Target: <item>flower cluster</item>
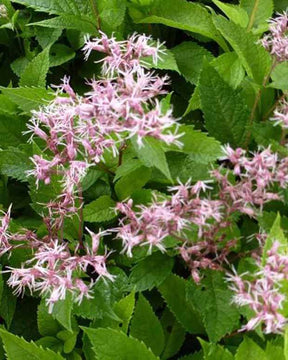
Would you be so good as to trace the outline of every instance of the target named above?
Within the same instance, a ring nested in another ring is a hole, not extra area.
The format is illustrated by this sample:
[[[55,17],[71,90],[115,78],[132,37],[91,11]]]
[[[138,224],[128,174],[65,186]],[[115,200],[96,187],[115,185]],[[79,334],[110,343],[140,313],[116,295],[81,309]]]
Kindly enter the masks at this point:
[[[284,305],[285,297],[281,291],[283,280],[288,280],[288,254],[281,254],[281,247],[278,241],[275,241],[270,249],[267,253],[267,258],[264,265],[261,265],[261,259],[258,259],[258,271],[253,276],[247,279],[247,272],[240,276],[235,273],[228,276],[228,281],[232,282],[230,287],[235,293],[233,301],[240,306],[248,305],[252,309],[255,314],[242,329],[249,331],[255,329],[259,324],[263,324],[265,333],[281,333],[288,320],[281,313]]]
[[[283,129],[287,129],[288,127],[288,100],[287,98],[283,98],[279,103],[277,107],[274,112],[274,116],[269,120],[275,121],[274,125],[280,125]]]
[[[233,222],[233,215],[240,213],[253,217],[261,210],[266,202],[279,199],[278,188],[286,188],[288,179],[287,164],[288,158],[280,159],[268,149],[254,153],[252,157],[248,157],[243,149],[234,150],[228,146],[224,148],[225,155],[223,159],[228,160],[231,169],[223,166],[210,172],[216,183],[216,193],[212,196],[203,196],[204,192],[213,188],[201,180],[192,186],[190,182],[169,188],[172,195],[163,200],[155,198],[150,206],[139,205],[134,211],[132,200],[117,205],[117,209],[124,215],[120,221],[120,225],[116,230],[116,237],[123,241],[123,251],[132,257],[132,249],[136,246],[148,245],[149,252],[154,246],[165,251],[164,240],[171,235],[182,243],[179,249],[180,254],[190,269],[193,277],[196,282],[200,281],[199,269],[223,269],[222,264],[228,262],[227,257],[235,248],[238,238],[227,238],[223,230],[229,228]],[[237,177],[231,176],[231,172]]]
[[[277,62],[282,62],[288,60],[288,37],[287,33],[288,29],[288,13],[287,11],[282,14],[278,14],[278,15],[275,19],[271,19],[269,29],[271,34],[266,35],[262,40],[262,44],[266,50],[268,50],[275,58]]]
[[[127,139],[136,136],[138,145],[141,146],[144,137],[149,136],[162,140],[168,144],[178,143],[177,123],[173,117],[171,109],[163,114],[159,101],[154,97],[166,93],[164,86],[169,82],[167,77],[160,77],[146,69],[142,59],[151,55],[156,62],[159,57],[160,51],[160,44],[153,45],[152,40],[144,35],[133,35],[127,41],[117,42],[113,37],[109,39],[103,32],[101,37],[92,41],[87,40],[84,49],[87,59],[93,49],[107,54],[103,61],[102,80],[91,80],[88,84],[92,89],[83,96],[77,95],[70,85],[68,78],[64,78],[63,84],[58,87],[57,95],[51,103],[39,111],[35,111],[29,125],[29,130],[32,134],[31,139],[35,136],[43,140],[46,145],[45,155],[34,155],[32,159],[35,168],[28,173],[35,176],[37,185],[41,181],[48,185],[53,175],[59,175],[62,180],[62,192],[57,201],[49,203],[50,215],[62,218],[57,222],[60,227],[64,217],[78,210],[76,202],[79,186],[89,167],[105,161],[105,152],[111,151],[113,156],[117,156],[119,149]]]

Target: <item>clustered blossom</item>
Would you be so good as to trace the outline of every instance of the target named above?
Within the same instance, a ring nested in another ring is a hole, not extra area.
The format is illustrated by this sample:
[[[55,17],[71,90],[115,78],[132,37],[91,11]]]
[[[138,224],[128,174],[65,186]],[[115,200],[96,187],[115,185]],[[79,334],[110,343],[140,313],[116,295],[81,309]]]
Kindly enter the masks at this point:
[[[168,236],[172,236],[182,242],[179,251],[181,256],[191,270],[192,276],[196,282],[200,281],[199,269],[222,269],[224,263],[228,262],[227,257],[237,244],[238,238],[227,239],[223,230],[231,227],[233,214],[241,213],[254,218],[268,201],[280,199],[278,192],[279,188],[286,188],[288,181],[288,158],[280,159],[268,149],[260,150],[249,157],[244,150],[239,148],[235,150],[228,146],[223,149],[225,153],[223,160],[228,161],[231,169],[223,166],[211,172],[212,177],[216,183],[218,190],[215,196],[203,196],[204,192],[213,188],[201,180],[192,186],[190,182],[169,188],[173,194],[163,200],[155,198],[150,206],[139,205],[134,211],[132,200],[118,204],[117,208],[124,216],[120,221],[120,228],[113,230],[117,232],[116,237],[123,241],[123,251],[132,257],[132,249],[136,246],[148,245],[149,252],[153,246],[165,251],[164,241]],[[231,171],[236,177],[231,179]],[[194,241],[191,240],[191,236],[194,232]],[[261,237],[260,233],[257,238]]]
[[[262,40],[262,44],[266,50],[268,50],[275,58],[277,62],[282,62],[288,60],[288,33],[287,35],[288,27],[288,13],[287,11],[282,14],[278,14],[276,18],[270,20],[270,27],[269,25],[270,34],[266,35]]]
[[[261,258],[258,259],[258,271],[247,279],[247,272],[240,276],[235,273],[228,276],[228,281],[232,283],[230,287],[235,293],[233,301],[240,306],[248,305],[252,309],[255,314],[241,330],[248,331],[255,329],[259,324],[263,324],[265,333],[281,333],[288,320],[281,313],[284,305],[285,297],[281,290],[283,280],[288,280],[288,255],[280,253],[281,247],[278,241],[275,241],[270,249],[267,253],[267,258],[264,265],[261,265]]]
[[[276,109],[275,109],[273,117],[270,119],[273,121],[275,121],[274,125],[280,125],[283,129],[287,129],[288,127],[288,100],[287,98],[283,98],[279,103]]]
[[[114,37],[110,38],[102,33],[99,39],[87,40],[84,49],[87,59],[93,49],[106,55],[103,60],[102,79],[98,80],[92,79],[88,84],[92,89],[83,96],[77,95],[70,85],[69,78],[64,78],[63,84],[59,86],[57,95],[51,103],[39,111],[34,111],[33,116],[29,124],[29,130],[32,134],[31,141],[35,136],[46,142],[46,152],[42,155],[34,155],[32,159],[35,168],[28,173],[35,176],[37,186],[41,180],[46,184],[50,183],[52,177],[57,175],[61,178],[63,191],[57,200],[49,204],[50,216],[60,216],[62,220],[57,222],[60,227],[63,222],[63,218],[71,213],[78,211],[76,198],[79,193],[79,186],[89,167],[106,161],[104,156],[109,150],[115,158],[125,141],[135,136],[139,146],[143,146],[143,138],[149,136],[163,141],[168,144],[174,143],[181,145],[177,139],[182,135],[177,134],[177,123],[173,117],[171,108],[163,114],[159,101],[154,98],[165,93],[164,86],[169,83],[167,76],[160,77],[145,68],[145,63],[141,59],[151,55],[156,63],[161,52],[159,43],[154,46],[151,38],[144,35],[133,35],[126,41],[117,42]]]

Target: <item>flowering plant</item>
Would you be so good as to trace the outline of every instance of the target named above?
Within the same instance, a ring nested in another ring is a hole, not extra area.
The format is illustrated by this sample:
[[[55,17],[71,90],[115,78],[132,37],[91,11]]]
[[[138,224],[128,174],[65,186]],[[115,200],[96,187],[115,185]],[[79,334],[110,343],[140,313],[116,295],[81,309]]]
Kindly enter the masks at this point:
[[[28,0],[2,0],[0,7],[0,43],[11,52],[2,69],[10,68],[9,81],[3,76],[0,98],[0,258],[1,264],[0,309],[2,349],[1,358],[11,360],[30,359],[169,360],[241,360],[247,357],[269,360],[287,358],[288,285],[287,198],[288,176],[287,130],[288,124],[287,73],[288,55],[288,16],[281,2],[245,0],[239,2],[168,0],[122,2],[116,0],[51,2]]]

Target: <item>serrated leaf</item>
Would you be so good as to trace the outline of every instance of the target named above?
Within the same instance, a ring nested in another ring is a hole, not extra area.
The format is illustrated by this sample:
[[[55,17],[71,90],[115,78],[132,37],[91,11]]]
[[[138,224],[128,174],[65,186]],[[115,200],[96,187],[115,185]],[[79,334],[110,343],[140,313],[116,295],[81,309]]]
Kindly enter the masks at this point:
[[[241,146],[245,138],[246,128],[249,118],[249,111],[239,91],[233,89],[223,80],[214,68],[207,64],[202,71],[199,83],[199,88],[202,108],[205,119],[205,125],[210,135],[225,144],[228,143],[235,147]]]
[[[89,339],[90,340],[99,360],[156,360],[158,359],[143,343],[132,337],[129,337],[122,332],[111,329],[100,328],[96,329],[88,328],[83,328],[84,332],[88,335]]]
[[[1,91],[17,105],[23,111],[28,113],[32,110],[37,110],[40,106],[47,105],[50,101],[54,99],[54,97],[51,91],[42,88],[32,87],[5,88],[1,87]]]
[[[159,252],[156,252],[151,255],[146,257],[145,259],[139,262],[132,268],[130,276],[129,281],[135,290],[138,291],[151,290],[153,287],[158,286],[168,277],[172,270],[173,264],[173,259]]]
[[[205,341],[199,338],[199,341],[201,345],[204,352],[204,360],[233,360],[234,356],[226,349],[222,346],[205,342]]]
[[[164,151],[160,142],[153,138],[143,138],[143,144],[140,148],[135,137],[131,140],[135,151],[138,157],[146,167],[155,167],[161,171],[167,178],[167,179],[171,179],[171,177]]]
[[[287,357],[285,357],[284,352],[282,338],[278,343],[276,337],[275,341],[268,341],[265,349],[265,353],[267,360],[275,360],[273,359],[282,360],[287,360],[288,358],[288,354],[287,352]]]
[[[85,33],[88,33],[92,35],[97,35],[97,30],[95,24],[92,19],[84,15],[63,14],[59,16],[52,18],[29,24],[46,28],[57,29],[71,29],[81,31]]]
[[[185,331],[181,324],[177,321],[174,315],[170,312],[168,308],[165,308],[161,318],[161,322],[164,333],[165,339],[165,346],[162,354],[161,355],[161,359],[165,360],[170,358],[176,354],[177,354],[183,343],[185,339]]]
[[[201,285],[196,285],[192,280],[187,283],[187,300],[201,313],[205,328],[207,332],[210,341],[215,342],[219,341],[223,336],[232,331],[239,326],[239,319],[240,315],[236,307],[231,304],[232,292],[228,289],[222,273],[214,271],[209,271],[201,282]]]
[[[272,82],[269,86],[274,88],[284,90],[282,91],[288,90],[288,62],[286,61],[277,65],[274,69],[271,74]]]
[[[249,17],[249,23],[248,28],[250,29],[254,27],[257,27],[264,24],[267,24],[267,20],[272,16],[274,7],[273,0],[240,0],[240,6],[248,13]]]
[[[26,141],[23,137],[22,132],[27,129],[26,128],[25,120],[19,116],[13,116],[15,117],[4,115],[5,114],[0,114],[0,146],[2,149],[14,146],[16,147]]]
[[[245,32],[241,26],[233,23],[221,16],[215,16],[214,19],[215,26],[216,26],[223,36],[230,44],[234,50],[238,55],[249,77],[255,80],[257,83],[262,85],[263,80],[270,70],[271,66],[271,58],[267,51],[257,42],[257,38],[251,33]]]
[[[124,20],[126,9],[126,1],[118,0],[98,0],[96,3],[97,8],[101,22],[101,29],[107,32],[111,32],[111,30],[116,28],[120,26]]]
[[[115,190],[119,200],[123,200],[127,198],[129,196],[135,191],[139,190],[147,183],[150,178],[151,174],[151,169],[148,168],[144,166],[141,166],[128,174],[122,177],[116,182],[115,186]]]
[[[130,321],[132,317],[135,305],[135,293],[133,290],[130,294],[120,300],[115,304],[113,309],[114,309],[115,314],[122,320],[122,325],[121,329],[126,333],[127,333]]]
[[[164,335],[162,327],[160,321],[154,313],[152,308],[150,304],[143,295],[139,294],[139,296],[131,323],[130,330],[130,335],[138,339],[143,341],[147,347],[151,349],[155,355],[160,355],[163,350],[164,346]]]
[[[2,113],[8,115],[15,115],[17,112],[17,107],[15,103],[9,99],[9,97],[3,94],[0,94],[0,113]]]
[[[11,290],[6,283],[5,281],[4,283],[0,305],[0,315],[4,320],[8,329],[9,329],[13,319],[16,307],[17,298],[13,294]]]
[[[238,348],[235,356],[235,360],[248,360],[246,359],[253,360],[267,360],[264,350],[258,345],[250,338],[246,336],[243,341]]]
[[[27,181],[27,176],[26,171],[31,169],[31,163],[28,158],[27,154],[16,148],[9,148],[6,150],[0,151],[0,173],[7,176],[11,177],[20,181]]]
[[[45,87],[46,83],[46,78],[49,68],[49,52],[50,48],[49,46],[46,48],[34,58],[31,61],[25,68],[24,72],[21,75],[19,83],[20,87],[24,86],[33,87],[31,86],[40,87]]]
[[[177,276],[172,273],[158,288],[162,296],[166,302],[170,310],[187,331],[193,334],[198,334],[203,333],[204,328],[201,320],[199,314],[192,305],[190,301],[188,302],[186,298],[186,283],[187,283],[184,279]]]
[[[108,195],[104,195],[102,196],[101,196],[96,200],[84,206],[84,207],[83,211],[84,221],[91,222],[102,222],[109,221],[115,218],[116,214],[114,209],[116,203]]]
[[[29,60],[25,57],[22,56],[14,60],[11,64],[11,68],[15,74],[19,77],[20,77],[29,63]]]
[[[53,318],[57,320],[64,328],[70,331],[72,331],[72,317],[73,301],[72,296],[70,293],[66,294],[66,298],[63,300],[59,300],[55,303],[53,307],[52,314]]]
[[[181,74],[185,77],[185,79],[193,84],[197,84],[199,78],[203,63],[204,57],[209,61],[213,60],[213,55],[207,50],[203,47],[194,42],[184,42],[179,45],[171,49],[171,51],[174,55],[179,69]]]
[[[35,29],[36,38],[42,48],[43,49],[52,44],[56,42],[61,35],[62,31],[61,29],[55,28],[55,27],[50,29],[46,28],[46,29],[42,27],[36,26]]]
[[[212,0],[214,4],[218,6],[225,14],[227,17],[235,23],[240,25],[241,27],[245,27],[248,25],[249,19],[248,15],[245,9],[241,8],[239,5],[227,4],[217,0]]]
[[[53,319],[52,315],[48,313],[48,309],[43,300],[39,305],[38,307],[37,314],[37,320],[39,333],[43,336],[53,336],[57,334],[61,329],[61,328],[58,322],[54,319]]]
[[[128,175],[135,170],[143,166],[141,161],[137,159],[133,159],[129,159],[126,161],[125,161],[119,166],[117,168],[114,179],[112,180],[115,182],[122,177]]]
[[[188,31],[208,37],[218,42],[221,47],[226,48],[226,45],[213,24],[212,17],[206,9],[200,5],[182,0],[157,0],[152,3],[152,5],[149,11],[149,16],[138,21],[142,23],[160,23],[172,27]]]
[[[25,359],[34,360],[63,360],[63,357],[59,355],[48,349],[44,349],[40,347],[38,347],[35,343],[31,342],[30,343],[19,337],[7,332],[7,331],[0,329],[0,335],[2,339],[7,357],[8,360],[21,360]]]

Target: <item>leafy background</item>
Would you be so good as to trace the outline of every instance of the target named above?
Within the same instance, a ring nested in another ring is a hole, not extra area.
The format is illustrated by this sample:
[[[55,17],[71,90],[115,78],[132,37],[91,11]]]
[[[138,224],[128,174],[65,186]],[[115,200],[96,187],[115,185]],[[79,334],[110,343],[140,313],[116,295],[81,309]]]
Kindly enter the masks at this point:
[[[27,144],[27,138],[23,133],[32,110],[46,103],[54,97],[50,84],[59,84],[64,75],[69,74],[74,88],[81,94],[87,90],[84,80],[100,74],[99,55],[94,55],[85,63],[81,49],[85,35],[97,36],[99,29],[122,40],[134,32],[150,34],[164,42],[167,52],[155,70],[171,76],[170,95],[162,101],[173,104],[175,117],[181,117],[181,127],[185,133],[183,150],[164,147],[152,139],[147,140],[141,152],[132,141],[120,167],[111,159],[107,159],[105,169],[92,168],[83,183],[85,202],[84,219],[94,230],[118,222],[111,208],[117,201],[132,197],[135,203],[150,202],[152,190],[165,193],[166,186],[179,180],[204,180],[221,155],[220,145],[228,142],[235,147],[240,146],[254,150],[260,145],[271,145],[272,149],[284,154],[288,151],[280,145],[281,129],[266,121],[271,115],[275,102],[288,88],[288,63],[282,63],[273,70],[270,83],[264,82],[271,68],[271,58],[257,41],[268,28],[267,20],[277,11],[285,11],[288,0],[197,1],[173,0],[2,0],[9,14],[0,18],[0,204],[4,210],[13,202],[13,224],[16,228],[24,226],[42,233],[39,203],[47,202],[57,191],[57,186],[40,186],[39,192],[27,179],[25,171],[32,167],[28,157],[42,150],[35,145]],[[236,332],[244,315],[230,303],[231,295],[220,272],[207,272],[200,287],[194,284],[183,264],[173,253],[162,254],[156,251],[148,257],[144,248],[136,251],[133,259],[114,253],[111,272],[118,276],[114,283],[96,283],[94,300],[84,300],[80,306],[73,306],[70,298],[58,303],[50,315],[41,299],[27,294],[22,298],[16,298],[6,284],[4,273],[0,288],[0,313],[2,326],[0,333],[3,344],[0,357],[12,360],[33,359],[46,359],[153,360],[157,359],[200,360],[288,359],[287,335],[264,337],[260,331],[246,335]],[[288,230],[287,205],[269,204],[260,220],[261,227],[268,231],[275,220],[277,210],[281,216],[281,228]],[[246,218],[234,226],[236,234],[246,236],[256,231],[259,224]],[[20,249],[2,261],[2,266],[19,266],[30,254]],[[77,231],[77,218],[65,224],[65,237],[73,242]],[[260,99],[254,108],[256,96]]]

